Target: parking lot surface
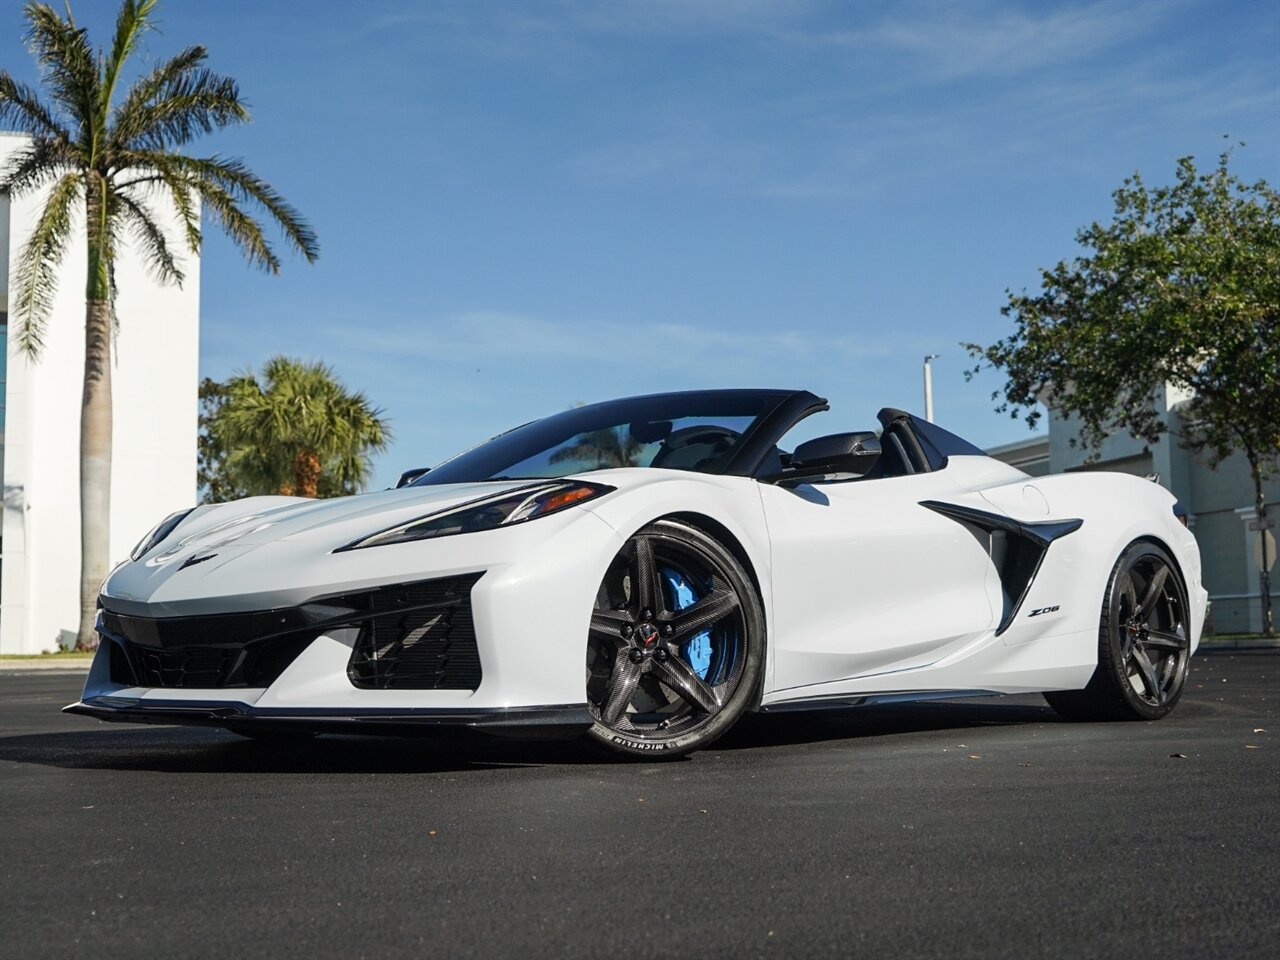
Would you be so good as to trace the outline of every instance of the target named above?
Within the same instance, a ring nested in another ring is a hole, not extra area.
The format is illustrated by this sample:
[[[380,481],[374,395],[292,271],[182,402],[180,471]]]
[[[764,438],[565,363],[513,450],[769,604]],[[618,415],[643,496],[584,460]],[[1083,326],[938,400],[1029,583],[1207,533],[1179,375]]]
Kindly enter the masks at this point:
[[[80,694],[77,676],[0,674],[0,903],[4,904],[0,957],[627,957],[1143,957],[1270,956],[1280,938],[1280,746],[1280,656],[1273,650],[1197,656],[1183,701],[1171,717],[1158,723],[1072,724],[1059,721],[1038,696],[881,707],[821,715],[751,718],[714,747],[675,763],[602,763],[575,744],[321,738],[293,747],[265,746],[218,730],[105,724],[57,712]]]

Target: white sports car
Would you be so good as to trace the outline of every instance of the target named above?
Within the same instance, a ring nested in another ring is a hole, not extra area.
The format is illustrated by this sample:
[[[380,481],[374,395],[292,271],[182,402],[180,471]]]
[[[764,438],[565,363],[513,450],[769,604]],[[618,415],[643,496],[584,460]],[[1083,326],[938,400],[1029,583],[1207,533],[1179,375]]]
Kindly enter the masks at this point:
[[[1052,707],[1070,718],[1156,719],[1177,704],[1207,606],[1197,546],[1167,491],[1139,477],[1099,472],[1031,478],[933,424],[893,408],[879,412],[880,432],[837,433],[782,449],[796,423],[829,407],[805,390],[717,390],[652,395],[580,407],[513,429],[427,471],[410,472],[397,489],[328,501],[272,496],[193,508],[161,522],[108,578],[101,591],[100,644],[81,701],[65,709],[107,720],[215,725],[258,738],[466,727],[509,736],[585,735],[620,754],[676,756],[711,743],[744,713],[1042,690]]]

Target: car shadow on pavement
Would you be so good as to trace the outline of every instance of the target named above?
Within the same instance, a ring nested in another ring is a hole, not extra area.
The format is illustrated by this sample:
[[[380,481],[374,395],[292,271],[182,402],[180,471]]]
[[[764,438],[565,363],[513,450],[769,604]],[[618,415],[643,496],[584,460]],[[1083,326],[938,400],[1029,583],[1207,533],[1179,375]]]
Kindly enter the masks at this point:
[[[776,714],[748,715],[710,749],[730,750],[900,736],[920,733],[1062,722],[1059,717],[1037,696],[1038,703],[1019,702],[998,698],[976,702],[917,702]]]
[[[420,773],[564,765],[609,764],[615,762],[583,741],[519,741],[478,737],[423,738],[326,736],[284,743],[252,741],[216,728],[103,724],[98,728],[14,735],[0,738],[0,762],[25,763],[72,769],[132,770],[173,773]],[[867,707],[776,715],[748,715],[707,750],[720,753],[792,747],[823,742],[848,741],[951,730],[1057,722],[1049,707],[1006,702],[934,703]]]

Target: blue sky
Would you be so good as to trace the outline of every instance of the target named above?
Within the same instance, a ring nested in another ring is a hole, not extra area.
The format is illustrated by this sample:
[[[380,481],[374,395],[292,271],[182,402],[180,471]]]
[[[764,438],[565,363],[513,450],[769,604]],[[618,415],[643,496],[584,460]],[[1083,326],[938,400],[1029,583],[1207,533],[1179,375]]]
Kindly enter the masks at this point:
[[[1272,2],[1044,3],[414,3],[168,2],[139,56],[141,67],[196,41],[209,46],[212,67],[238,77],[256,122],[200,141],[201,150],[242,156],[313,220],[323,249],[316,266],[292,260],[275,279],[247,269],[229,244],[209,230],[203,270],[201,372],[219,379],[279,352],[326,361],[390,416],[396,441],[375,463],[377,485],[391,484],[401,468],[432,463],[499,430],[579,401],[699,386],[804,386],[830,398],[829,430],[871,428],[880,405],[921,409],[921,356],[935,352],[936,420],[984,446],[1023,438],[1028,428],[992,411],[995,374],[965,383],[963,341],[991,342],[1007,333],[1003,290],[1036,285],[1039,269],[1073,253],[1075,229],[1111,212],[1110,192],[1136,169],[1151,182],[1172,181],[1175,158],[1189,153],[1210,165],[1229,137],[1248,142],[1232,163],[1242,176],[1280,182],[1280,4]],[[0,5],[0,64],[32,80],[18,2]],[[72,11],[105,44],[116,5],[75,0]]]

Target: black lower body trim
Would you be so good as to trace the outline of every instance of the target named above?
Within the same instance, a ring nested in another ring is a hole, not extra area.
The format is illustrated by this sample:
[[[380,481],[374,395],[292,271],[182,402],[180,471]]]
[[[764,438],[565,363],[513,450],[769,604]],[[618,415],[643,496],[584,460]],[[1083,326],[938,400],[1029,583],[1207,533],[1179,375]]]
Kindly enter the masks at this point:
[[[995,691],[977,689],[973,690],[944,690],[889,692],[861,694],[832,694],[780,701],[761,707],[759,713],[804,712],[828,709],[843,709],[868,706],[999,696],[1005,695]]]
[[[364,708],[264,709],[240,702],[148,700],[107,696],[90,697],[63,708],[63,712],[94,717],[104,721],[156,724],[169,724],[304,731],[356,735],[409,735],[453,734],[470,731],[501,737],[544,739],[570,739],[585,733],[594,722],[586,704],[504,708],[404,708],[392,709]]]

